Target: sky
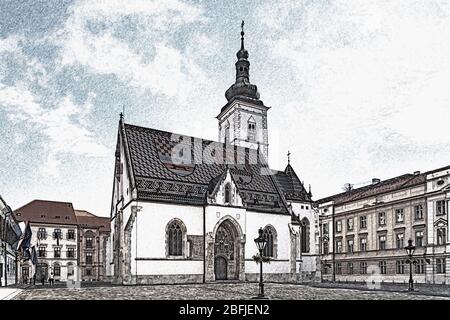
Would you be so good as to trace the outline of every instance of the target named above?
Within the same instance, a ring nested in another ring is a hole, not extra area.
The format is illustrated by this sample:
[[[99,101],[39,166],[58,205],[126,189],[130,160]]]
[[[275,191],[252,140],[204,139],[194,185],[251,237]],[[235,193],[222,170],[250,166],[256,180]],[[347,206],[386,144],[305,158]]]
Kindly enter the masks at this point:
[[[108,216],[111,199],[115,148],[120,111],[124,110],[127,123],[215,140],[218,136],[216,116],[226,101],[224,93],[235,80],[236,53],[240,45],[240,23],[245,19],[245,45],[249,53],[250,81],[258,86],[262,101],[268,106],[269,162],[273,169],[284,169],[287,163],[286,151],[291,151],[291,163],[305,185],[311,184],[314,200],[340,192],[346,182],[356,187],[370,183],[372,178],[385,179],[416,171],[427,171],[450,164],[450,1],[427,0],[365,1],[200,1],[180,0],[16,1],[3,0],[0,4],[0,193],[13,210],[35,199],[73,202],[75,208],[87,210],[101,216]]]

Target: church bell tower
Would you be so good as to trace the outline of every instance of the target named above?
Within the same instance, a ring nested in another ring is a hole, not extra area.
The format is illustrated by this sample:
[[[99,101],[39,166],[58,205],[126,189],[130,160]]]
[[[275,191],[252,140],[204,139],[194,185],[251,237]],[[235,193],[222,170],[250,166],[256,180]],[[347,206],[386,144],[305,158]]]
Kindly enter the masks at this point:
[[[248,59],[249,55],[244,46],[244,21],[242,21],[241,29],[241,45],[240,50],[236,53],[238,59],[235,64],[236,68],[236,79],[234,84],[226,91],[225,96],[228,102],[223,106],[218,117],[219,141],[228,144],[255,149],[259,148],[260,152],[268,163],[268,144],[267,113],[268,109],[260,99],[260,96],[256,85],[250,83],[249,76],[250,63]]]

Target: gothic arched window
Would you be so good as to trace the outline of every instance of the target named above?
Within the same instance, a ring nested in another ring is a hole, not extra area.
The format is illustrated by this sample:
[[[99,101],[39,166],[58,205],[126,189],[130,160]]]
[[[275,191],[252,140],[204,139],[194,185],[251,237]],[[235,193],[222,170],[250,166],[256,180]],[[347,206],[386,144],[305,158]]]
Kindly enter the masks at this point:
[[[305,217],[306,218],[302,219],[301,230],[301,251],[302,253],[306,253],[310,252],[310,243],[309,239],[310,233],[310,224],[309,220]]]
[[[253,117],[249,117],[251,118],[248,121],[248,141],[253,142],[256,140],[256,123]]]
[[[276,233],[275,229],[271,226],[266,226],[263,230],[263,237],[264,237],[266,241],[266,245],[263,252],[263,255],[267,257],[275,257],[276,255]]]
[[[231,203],[231,184],[229,183],[228,182],[225,186],[225,193],[224,202],[227,203]]]
[[[179,219],[175,219],[168,224],[166,232],[168,251],[167,249],[168,256],[182,256],[184,252],[183,247],[184,242],[184,238],[186,235],[186,229],[183,223]]]

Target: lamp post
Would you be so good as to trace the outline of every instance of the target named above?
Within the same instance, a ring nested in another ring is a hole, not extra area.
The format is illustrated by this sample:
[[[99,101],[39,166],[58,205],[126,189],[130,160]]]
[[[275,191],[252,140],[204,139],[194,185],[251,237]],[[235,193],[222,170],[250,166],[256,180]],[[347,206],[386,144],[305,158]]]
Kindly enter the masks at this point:
[[[266,245],[267,241],[264,237],[263,234],[263,230],[261,227],[258,232],[259,232],[259,237],[255,239],[254,240],[260,254],[260,276],[259,289],[259,293],[257,297],[254,298],[259,299],[268,299],[264,295],[263,273],[263,263],[262,259],[263,255],[263,251]]]
[[[415,250],[415,246],[412,245],[412,239],[408,240],[408,246],[405,247],[405,249],[407,253],[409,258],[410,270],[410,275],[409,282],[408,291],[414,291],[413,285],[412,268],[413,261],[412,258]]]

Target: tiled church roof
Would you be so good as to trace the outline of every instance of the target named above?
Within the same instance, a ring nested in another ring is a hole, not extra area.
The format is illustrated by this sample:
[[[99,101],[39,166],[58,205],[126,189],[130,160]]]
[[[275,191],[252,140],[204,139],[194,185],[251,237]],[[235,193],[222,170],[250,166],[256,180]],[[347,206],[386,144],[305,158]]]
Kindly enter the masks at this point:
[[[274,176],[267,174],[269,169],[261,155],[257,156],[256,150],[233,146],[228,153],[222,143],[185,136],[181,136],[184,141],[189,143],[190,148],[186,148],[182,152],[191,152],[191,163],[174,165],[170,158],[171,152],[180,142],[179,140],[173,141],[173,133],[127,124],[123,124],[134,177],[137,189],[137,195],[139,199],[192,204],[203,204],[208,188],[211,188],[211,183],[223,174],[228,167],[246,207],[251,209],[279,213],[288,213],[285,203],[277,188]],[[238,163],[244,164],[229,164],[212,161],[208,163],[198,161],[204,154],[212,154],[212,157],[221,155],[219,150],[223,150],[223,156],[238,159],[246,159]],[[213,149],[217,152],[207,152]],[[215,148],[210,149],[213,144]]]
[[[287,200],[311,202],[311,196],[306,190],[295,172],[289,163],[285,170],[286,171],[276,171],[275,178],[281,189],[284,195]]]

